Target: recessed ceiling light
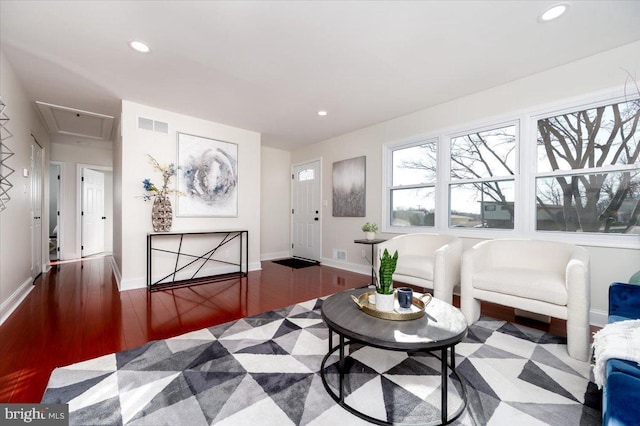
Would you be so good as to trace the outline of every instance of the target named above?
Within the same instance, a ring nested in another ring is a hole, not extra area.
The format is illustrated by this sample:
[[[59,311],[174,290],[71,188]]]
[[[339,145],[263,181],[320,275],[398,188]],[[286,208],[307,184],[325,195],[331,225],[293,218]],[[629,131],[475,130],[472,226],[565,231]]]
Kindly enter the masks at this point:
[[[323,110],[321,110],[316,113],[320,116],[326,116],[328,114],[327,111]]]
[[[147,53],[150,51],[150,47],[145,43],[141,41],[137,41],[135,40],[129,42],[130,47],[139,52],[143,53]]]
[[[545,22],[549,22],[558,18],[566,12],[569,6],[567,3],[560,3],[552,6],[544,10],[539,16],[538,21],[543,23]]]

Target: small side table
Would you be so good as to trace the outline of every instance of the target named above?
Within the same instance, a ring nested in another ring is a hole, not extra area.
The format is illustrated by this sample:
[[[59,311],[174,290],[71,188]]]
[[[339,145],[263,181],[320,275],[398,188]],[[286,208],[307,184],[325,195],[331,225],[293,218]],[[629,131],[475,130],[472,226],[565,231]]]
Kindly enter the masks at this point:
[[[374,239],[370,240],[366,239],[358,239],[353,241],[357,244],[361,244],[370,245],[371,247],[371,269],[372,271],[371,284],[375,286],[374,266],[375,245],[387,241],[387,239]]]

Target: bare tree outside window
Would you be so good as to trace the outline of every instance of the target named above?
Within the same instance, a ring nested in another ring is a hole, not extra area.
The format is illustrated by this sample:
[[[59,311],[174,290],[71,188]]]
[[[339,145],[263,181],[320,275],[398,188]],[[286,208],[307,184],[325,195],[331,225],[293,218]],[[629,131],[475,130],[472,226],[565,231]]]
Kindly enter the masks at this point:
[[[401,147],[392,151],[392,174],[391,178],[392,184],[389,190],[390,208],[390,221],[392,226],[402,227],[417,226],[433,227],[435,220],[435,189],[437,156],[437,144],[435,140],[420,142],[410,146]]]
[[[638,126],[640,119],[640,99],[626,102],[573,112],[538,120],[537,125],[538,176],[536,180],[537,230],[546,230],[570,232],[620,233],[639,233],[638,218],[640,211],[640,130]]]
[[[450,180],[450,205],[449,226],[454,227],[461,227],[513,229],[514,223],[515,187],[513,177],[516,173],[516,135],[517,129],[515,125],[481,131],[451,138]]]

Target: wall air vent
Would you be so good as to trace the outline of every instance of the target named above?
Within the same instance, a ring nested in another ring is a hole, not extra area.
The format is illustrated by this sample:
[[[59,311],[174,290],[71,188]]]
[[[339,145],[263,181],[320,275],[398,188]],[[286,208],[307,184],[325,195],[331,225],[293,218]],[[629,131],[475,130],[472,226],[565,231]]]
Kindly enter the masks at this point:
[[[138,117],[138,128],[141,129],[146,130],[153,131],[153,120],[142,117]]]
[[[346,250],[334,249],[333,250],[333,259],[346,262],[347,260],[347,254]]]
[[[142,117],[138,117],[138,128],[145,130],[154,131],[160,133],[168,134],[169,130],[168,123],[154,120],[147,118]]]
[[[157,132],[167,134],[169,133],[168,127],[168,123],[159,121],[154,121],[154,131]]]

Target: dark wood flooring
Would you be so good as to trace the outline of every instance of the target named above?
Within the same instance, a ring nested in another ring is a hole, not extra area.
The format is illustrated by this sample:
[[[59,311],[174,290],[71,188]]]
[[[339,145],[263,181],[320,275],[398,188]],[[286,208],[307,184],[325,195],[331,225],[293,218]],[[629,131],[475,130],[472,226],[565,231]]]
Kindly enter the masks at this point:
[[[119,292],[107,257],[55,264],[50,271],[37,280],[33,290],[19,307],[0,327],[0,403],[31,403],[40,402],[51,372],[54,368],[139,346],[149,341],[162,339],[279,308],[314,298],[365,285],[370,281],[369,276],[324,266],[314,266],[301,269],[294,269],[265,261],[261,271],[250,272],[247,277],[189,287],[148,293],[146,289]],[[554,320],[548,325],[516,318],[511,309],[483,303],[483,313],[492,317],[525,324],[560,335],[566,335],[564,321]],[[453,304],[460,306],[457,297]]]

